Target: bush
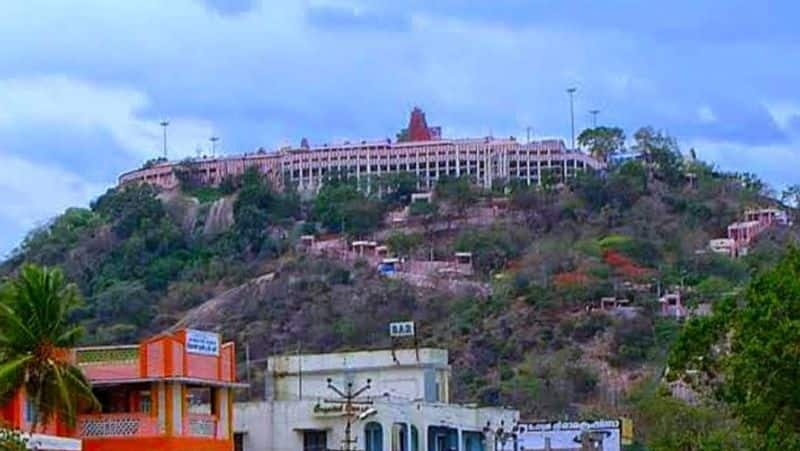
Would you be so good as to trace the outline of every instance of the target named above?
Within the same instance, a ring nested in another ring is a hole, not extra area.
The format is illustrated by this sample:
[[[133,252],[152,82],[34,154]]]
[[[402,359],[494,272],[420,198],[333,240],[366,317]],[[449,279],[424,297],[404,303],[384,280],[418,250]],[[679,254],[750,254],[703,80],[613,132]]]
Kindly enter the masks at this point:
[[[0,450],[5,451],[27,451],[27,439],[24,439],[20,431],[10,429],[6,429],[0,424]]]
[[[593,313],[577,322],[572,329],[571,334],[574,339],[579,342],[585,342],[593,338],[600,333],[607,329],[611,322],[610,318],[606,314],[600,313]]]
[[[479,229],[465,230],[457,237],[455,247],[457,251],[472,252],[474,261],[477,268],[487,273],[504,267],[510,260],[519,256],[526,245],[530,240],[530,235],[526,230],[518,228],[509,228],[497,226],[487,229]]]

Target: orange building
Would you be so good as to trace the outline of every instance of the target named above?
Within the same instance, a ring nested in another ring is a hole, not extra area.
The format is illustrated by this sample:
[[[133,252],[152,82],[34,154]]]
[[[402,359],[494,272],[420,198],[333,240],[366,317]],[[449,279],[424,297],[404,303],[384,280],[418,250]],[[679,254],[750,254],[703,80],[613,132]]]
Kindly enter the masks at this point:
[[[233,390],[244,385],[236,382],[235,348],[232,342],[222,344],[218,334],[193,330],[181,330],[171,334],[159,335],[134,346],[110,346],[79,348],[72,351],[75,362],[91,382],[94,393],[101,405],[101,411],[79,415],[75,431],[70,431],[62,425],[44,425],[42,432],[54,435],[81,438],[84,451],[164,450],[169,451],[233,451],[232,415],[233,409]],[[26,416],[30,408],[21,394],[0,411],[0,416],[17,428],[25,430],[33,414]]]

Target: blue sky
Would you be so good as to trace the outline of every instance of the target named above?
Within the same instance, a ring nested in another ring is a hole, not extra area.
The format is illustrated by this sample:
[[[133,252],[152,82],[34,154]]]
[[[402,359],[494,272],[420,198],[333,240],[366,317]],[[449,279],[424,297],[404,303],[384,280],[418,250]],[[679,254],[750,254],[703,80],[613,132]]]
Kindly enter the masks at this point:
[[[424,108],[431,123],[443,126],[445,136],[523,135],[528,125],[537,137],[569,136],[569,113],[565,87],[576,86],[576,121],[579,129],[590,124],[589,109],[600,108],[600,123],[623,126],[630,135],[640,125],[652,125],[676,136],[684,149],[695,147],[699,155],[725,169],[756,172],[777,188],[800,181],[800,33],[796,25],[800,3],[789,1],[676,1],[400,0],[193,0],[81,1],[31,0],[0,3],[0,256],[15,248],[27,231],[71,206],[84,205],[114,183],[117,175],[160,152],[159,119],[169,117],[170,156],[182,157],[208,148],[208,136],[219,135],[225,154],[297,143],[304,136],[315,142],[394,136],[415,104]]]

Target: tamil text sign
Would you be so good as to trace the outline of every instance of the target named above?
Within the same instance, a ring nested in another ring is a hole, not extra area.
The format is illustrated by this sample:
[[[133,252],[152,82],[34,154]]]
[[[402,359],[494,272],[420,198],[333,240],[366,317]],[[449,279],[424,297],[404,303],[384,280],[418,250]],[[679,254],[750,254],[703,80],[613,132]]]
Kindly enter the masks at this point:
[[[219,354],[220,338],[218,334],[209,332],[194,330],[187,330],[186,335],[186,351],[189,353],[205,355],[218,356]]]
[[[602,451],[621,451],[621,422],[617,420],[602,420],[600,421],[565,422],[545,422],[523,423],[519,424],[517,438],[517,449],[533,450],[558,449],[583,449],[581,446]],[[500,448],[504,451],[515,448]]]

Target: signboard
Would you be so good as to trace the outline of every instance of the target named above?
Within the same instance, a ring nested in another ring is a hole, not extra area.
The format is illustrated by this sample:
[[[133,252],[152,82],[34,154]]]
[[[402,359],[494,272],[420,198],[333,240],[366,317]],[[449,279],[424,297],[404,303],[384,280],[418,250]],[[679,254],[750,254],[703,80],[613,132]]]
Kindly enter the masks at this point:
[[[66,438],[40,434],[23,434],[23,438],[28,440],[27,445],[27,449],[32,450],[48,450],[71,451],[81,451],[82,447],[81,441],[77,439]]]
[[[413,321],[406,322],[396,322],[390,323],[389,327],[390,337],[409,337],[415,335],[415,326]]]
[[[186,330],[186,349],[187,353],[215,356],[219,355],[220,338],[218,334],[209,332],[194,330]]]
[[[343,402],[329,402],[323,401],[315,404],[312,411],[313,416],[318,417],[335,417],[346,416],[348,413],[346,409],[346,404]],[[372,406],[360,404],[351,404],[350,406],[349,415],[354,416],[361,414],[372,408]]]
[[[583,445],[589,445],[593,449],[604,451],[621,451],[622,447],[621,442],[622,422],[618,420],[602,420],[598,421],[572,422],[546,422],[520,423],[518,426],[517,447],[512,443],[502,446],[501,451],[523,450],[528,451],[537,451],[549,449],[580,450]]]

